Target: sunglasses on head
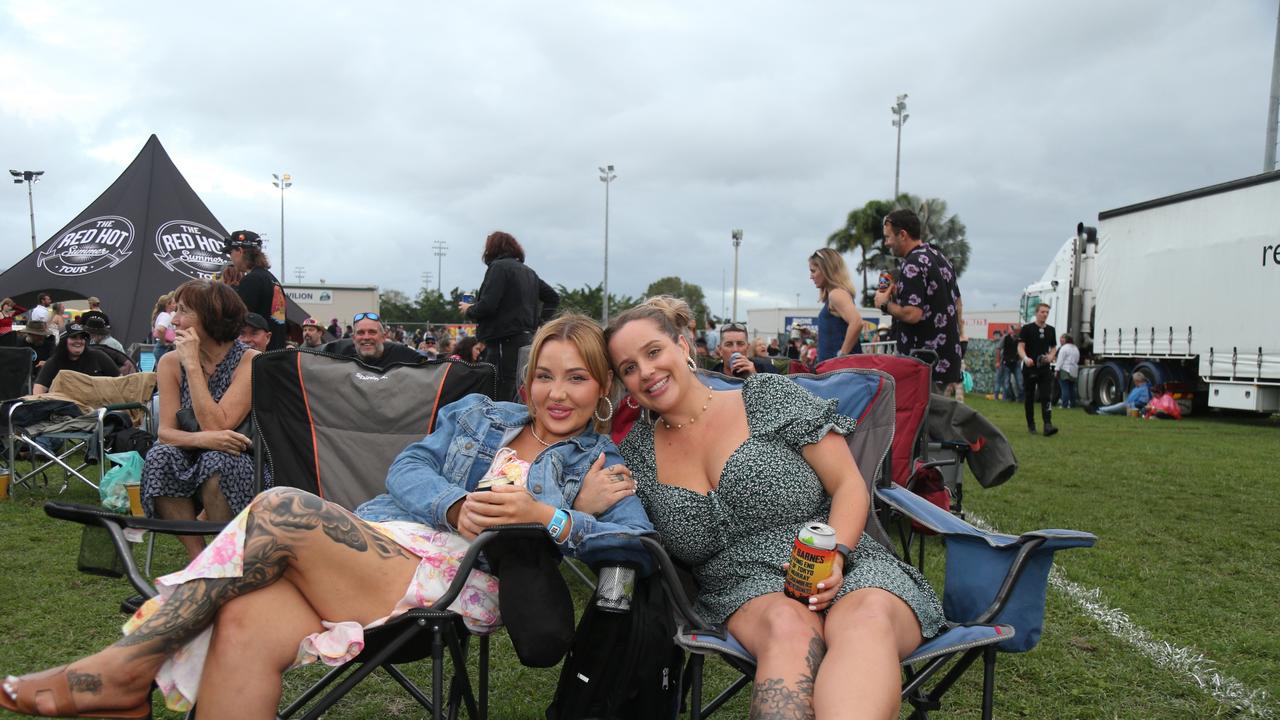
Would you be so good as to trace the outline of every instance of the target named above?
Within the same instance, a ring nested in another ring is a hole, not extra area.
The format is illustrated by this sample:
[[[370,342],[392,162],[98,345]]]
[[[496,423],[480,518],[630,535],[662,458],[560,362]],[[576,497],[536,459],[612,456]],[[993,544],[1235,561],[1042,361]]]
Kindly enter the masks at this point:
[[[381,322],[380,314],[373,312],[363,312],[356,314],[353,318],[353,324],[362,320],[367,319]]]

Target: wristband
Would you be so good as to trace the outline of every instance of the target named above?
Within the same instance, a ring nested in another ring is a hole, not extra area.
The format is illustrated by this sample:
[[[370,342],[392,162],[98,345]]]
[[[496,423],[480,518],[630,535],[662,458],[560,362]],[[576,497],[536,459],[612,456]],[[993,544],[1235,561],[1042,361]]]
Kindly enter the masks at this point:
[[[846,572],[852,563],[853,550],[846,545],[837,543],[835,547],[836,551],[844,558],[844,569]]]
[[[561,542],[559,539],[569,521],[569,514],[563,509],[556,509],[555,513],[547,525],[547,530],[551,536],[552,540],[558,543]]]

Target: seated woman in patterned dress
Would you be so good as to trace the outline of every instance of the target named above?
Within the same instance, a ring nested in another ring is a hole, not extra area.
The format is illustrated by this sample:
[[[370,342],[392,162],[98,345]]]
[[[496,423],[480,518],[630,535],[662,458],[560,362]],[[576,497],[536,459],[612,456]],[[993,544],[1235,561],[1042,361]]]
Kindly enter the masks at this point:
[[[634,494],[634,484],[605,432],[612,413],[606,399],[612,379],[601,331],[591,319],[578,315],[553,319],[535,335],[527,376],[529,407],[471,395],[441,409],[433,434],[409,446],[395,461],[387,474],[387,493],[367,502],[354,514],[298,489],[277,488],[257,496],[187,569],[157,580],[161,593],[128,622],[124,639],[91,656],[43,673],[3,681],[0,708],[32,715],[85,715],[107,717],[149,717],[151,682],[160,687],[170,708],[183,711],[199,698],[199,717],[272,718],[277,712],[284,669],[318,659],[333,666],[352,658],[362,643],[362,630],[415,607],[427,607],[451,582],[472,539],[490,526],[534,522],[545,524],[562,552],[589,562],[648,562],[646,552],[630,538],[653,530]],[[497,579],[485,571],[474,569],[453,608],[473,632],[490,632],[499,625]],[[510,475],[503,461],[517,463],[525,483],[475,492],[485,476]]]
[[[203,280],[190,280],[175,290],[173,301],[176,306],[172,319],[175,350],[162,356],[157,367],[159,440],[146,455],[141,483],[141,500],[148,516],[179,520],[195,520],[197,496],[208,521],[230,521],[254,496],[253,459],[247,452],[252,439],[236,430],[249,414],[251,399],[251,359],[259,353],[237,342],[247,309],[234,290],[224,284]],[[179,427],[177,416],[180,410],[192,411],[200,429],[192,433]],[[204,539],[198,536],[179,536],[192,559],[204,548]],[[263,485],[270,488],[269,473]]]
[[[737,391],[712,391],[696,377],[687,340],[680,334],[691,314],[685,302],[664,296],[652,298],[616,317],[605,334],[616,375],[645,412],[619,447],[636,480],[638,495],[672,555],[692,567],[699,586],[696,611],[707,621],[724,624],[758,660],[751,714],[752,718],[897,718],[900,701],[900,660],[938,631],[943,621],[940,602],[924,578],[863,532],[870,502],[865,484],[842,436],[854,430],[854,421],[835,412],[835,401],[823,402],[781,375],[755,374]],[[842,547],[832,574],[805,603],[783,595],[784,568],[798,530],[811,520],[831,524]]]

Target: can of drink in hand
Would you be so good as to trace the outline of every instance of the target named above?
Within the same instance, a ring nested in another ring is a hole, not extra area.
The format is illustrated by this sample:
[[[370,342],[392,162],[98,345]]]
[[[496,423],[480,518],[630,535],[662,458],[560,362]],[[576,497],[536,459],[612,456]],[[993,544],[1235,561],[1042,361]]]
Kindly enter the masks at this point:
[[[807,603],[808,598],[818,593],[817,584],[832,575],[837,541],[834,529],[825,523],[813,522],[801,527],[794,542],[789,566],[785,577],[784,592],[788,597]]]
[[[461,297],[461,302],[468,304],[474,304],[475,298],[474,294],[470,293],[464,293]]]
[[[878,286],[878,290],[883,291],[888,290],[893,281],[892,275],[887,272],[882,272],[879,277]]]
[[[625,613],[630,611],[635,582],[635,569],[627,566],[616,565],[603,567],[598,576],[596,599],[596,605],[600,610],[616,613]]]

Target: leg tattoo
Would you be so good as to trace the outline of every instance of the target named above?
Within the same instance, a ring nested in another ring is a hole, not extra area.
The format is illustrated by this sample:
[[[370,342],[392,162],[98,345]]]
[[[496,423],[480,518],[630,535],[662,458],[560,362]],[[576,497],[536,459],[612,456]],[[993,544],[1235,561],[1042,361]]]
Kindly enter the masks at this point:
[[[825,643],[816,631],[809,643],[805,659],[807,670],[801,674],[794,688],[786,686],[782,678],[771,678],[755,683],[751,702],[750,715],[751,720],[812,720],[816,717],[813,705],[814,684],[817,672],[826,651]]]
[[[313,495],[296,491],[275,491],[253,506],[247,518],[241,577],[231,578],[197,579],[182,584],[145,624],[116,644],[120,647],[137,647],[137,657],[172,653],[192,639],[212,623],[219,608],[231,599],[276,582],[297,558],[298,541],[308,532],[319,529],[330,539],[359,552],[373,551],[379,558],[398,557],[414,558],[410,553],[339,508]]]
[[[67,670],[66,675],[70,690],[74,692],[93,694],[98,694],[102,689],[103,685],[102,680],[100,675]]]

